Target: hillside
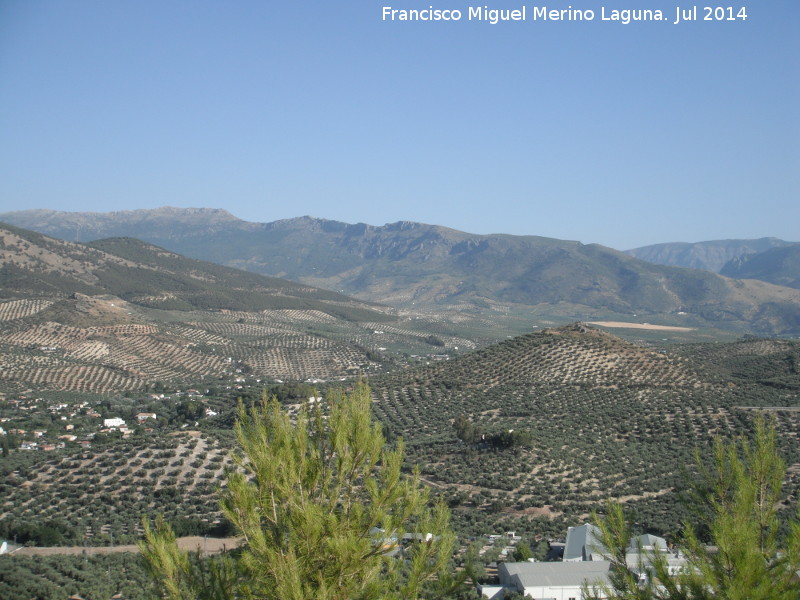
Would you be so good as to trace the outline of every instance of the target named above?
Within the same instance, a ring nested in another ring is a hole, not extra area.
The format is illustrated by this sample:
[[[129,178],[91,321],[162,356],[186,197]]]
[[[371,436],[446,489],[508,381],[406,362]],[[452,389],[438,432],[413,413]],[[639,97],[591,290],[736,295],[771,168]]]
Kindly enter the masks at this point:
[[[778,285],[800,289],[800,244],[795,244],[790,246],[775,248],[756,254],[752,254],[733,259],[726,264],[720,271],[723,275],[741,279],[755,279],[769,282]]]
[[[547,530],[552,520],[582,518],[606,498],[623,498],[649,530],[670,531],[681,520],[681,510],[675,492],[685,487],[695,448],[707,449],[714,435],[728,437],[749,430],[754,408],[767,407],[775,415],[790,464],[800,467],[798,436],[800,373],[797,361],[800,349],[797,342],[754,340],[730,344],[689,345],[667,352],[640,347],[581,324],[519,337],[444,363],[392,374],[372,380],[378,414],[391,434],[405,437],[413,461],[421,465],[423,476],[442,491],[461,518],[476,524],[506,518],[511,528],[539,527]],[[460,442],[455,427],[456,421],[466,433]]]
[[[313,288],[284,280],[253,274],[215,264],[187,258],[135,239],[104,239],[89,245],[69,243],[11,226],[0,224],[1,296],[7,298],[18,298],[27,296],[64,297],[76,292],[87,294],[109,294],[138,305],[154,308],[185,310],[198,309],[229,310],[302,309],[318,310],[335,316],[357,320],[386,320],[386,307],[372,307],[337,293]]]
[[[58,213],[50,211],[23,211],[0,216],[53,235],[73,237],[78,230],[82,236],[126,235],[140,238],[186,255],[342,292],[370,301],[417,309],[470,311],[488,314],[524,310],[596,321],[598,316],[628,318],[656,316],[667,324],[719,328],[767,334],[800,332],[800,292],[764,283],[734,281],[709,272],[656,265],[599,245],[532,236],[474,235],[434,225],[400,222],[379,227],[362,224],[353,225],[307,217],[262,224],[243,222],[223,211],[166,208],[149,211],[102,213]]]
[[[628,255],[656,264],[708,270],[714,272],[721,272],[722,268],[730,261],[752,254],[763,252],[769,249],[784,247],[793,243],[771,237],[744,240],[740,239],[706,241],[694,243],[675,242],[650,245],[625,251]]]
[[[0,392],[32,389],[103,393],[143,389],[160,382],[253,378],[300,380],[336,378],[393,366],[392,352],[441,352],[453,347],[474,348],[474,342],[455,336],[423,319],[400,319],[388,308],[351,299],[341,294],[187,258],[140,241],[125,238],[97,241],[90,246],[62,241],[11,226],[1,226],[0,231],[0,363]],[[429,340],[431,328],[438,330],[435,349]]]
[[[796,502],[800,469],[800,344],[795,341],[751,339],[729,344],[693,344],[666,351],[639,346],[584,325],[577,324],[514,338],[449,360],[429,361],[418,366],[370,377],[375,411],[389,440],[404,437],[410,466],[418,465],[425,481],[453,507],[455,528],[464,536],[511,530],[526,536],[559,535],[609,498],[622,499],[647,531],[670,533],[684,517],[678,497],[691,473],[695,449],[706,454],[715,435],[730,438],[750,431],[755,410],[774,415],[789,470],[787,506]],[[4,428],[63,430],[62,414],[78,436],[96,432],[100,417],[122,417],[135,423],[135,414],[147,410],[159,414],[131,435],[97,434],[88,450],[72,442],[63,450],[12,453],[10,462],[0,462],[1,490],[7,499],[0,521],[0,531],[15,531],[29,523],[49,523],[68,511],[71,520],[62,526],[70,544],[131,541],[139,530],[141,515],[163,513],[185,533],[200,534],[221,528],[214,492],[229,461],[236,397],[249,401],[261,395],[261,385],[245,384],[241,390],[211,390],[201,398],[165,389],[162,396],[136,392],[89,397],[73,394],[45,394],[41,400],[10,393],[0,405]],[[294,409],[305,396],[302,391],[285,401]],[[196,408],[213,409],[214,416],[199,417]],[[319,384],[323,398],[330,386]]]

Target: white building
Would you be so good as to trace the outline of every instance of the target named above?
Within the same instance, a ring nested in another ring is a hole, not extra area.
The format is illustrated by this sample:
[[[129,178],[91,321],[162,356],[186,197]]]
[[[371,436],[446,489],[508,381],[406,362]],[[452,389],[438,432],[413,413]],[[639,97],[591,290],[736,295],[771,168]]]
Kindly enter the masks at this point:
[[[594,525],[588,523],[577,527],[569,527],[567,535],[563,558],[563,562],[604,560],[604,555],[606,551],[600,540],[600,530]]]
[[[125,426],[125,421],[120,418],[111,418],[107,419],[104,419],[103,424],[104,428],[117,428]]]
[[[504,563],[499,566],[498,571],[500,586],[483,586],[480,591],[487,597],[500,600],[507,591],[514,591],[538,600],[581,600],[583,585],[600,587],[610,585],[609,574],[611,565],[610,561],[583,561],[581,562],[526,562]]]

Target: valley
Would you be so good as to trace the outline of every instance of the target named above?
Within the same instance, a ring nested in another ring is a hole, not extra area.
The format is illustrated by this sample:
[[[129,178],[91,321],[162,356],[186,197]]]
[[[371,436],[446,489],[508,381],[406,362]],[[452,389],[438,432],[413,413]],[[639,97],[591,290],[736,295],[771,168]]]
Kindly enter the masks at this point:
[[[568,527],[583,522],[608,499],[623,502],[641,528],[672,540],[689,514],[680,500],[694,474],[695,453],[708,458],[713,439],[750,435],[756,413],[774,417],[781,453],[789,466],[781,514],[795,510],[800,484],[800,344],[796,340],[744,335],[683,314],[643,315],[562,303],[527,306],[489,302],[395,307],[188,258],[126,237],[78,245],[9,226],[1,232],[3,262],[0,301],[0,429],[2,434],[0,536],[13,546],[87,548],[83,564],[66,557],[22,556],[19,552],[0,558],[0,596],[12,599],[61,586],[81,592],[80,578],[99,568],[122,569],[115,556],[100,557],[90,549],[134,544],[142,535],[142,516],[163,515],[178,535],[220,540],[236,534],[220,512],[217,494],[231,468],[237,405],[275,394],[290,414],[364,377],[371,387],[374,412],[389,443],[405,440],[407,471],[417,467],[434,496],[447,502],[464,553],[469,540],[511,531],[534,547],[556,542]],[[148,597],[139,558],[130,560],[119,582],[97,580],[103,590],[124,590],[129,598]],[[20,583],[13,574],[25,568],[31,585]]]

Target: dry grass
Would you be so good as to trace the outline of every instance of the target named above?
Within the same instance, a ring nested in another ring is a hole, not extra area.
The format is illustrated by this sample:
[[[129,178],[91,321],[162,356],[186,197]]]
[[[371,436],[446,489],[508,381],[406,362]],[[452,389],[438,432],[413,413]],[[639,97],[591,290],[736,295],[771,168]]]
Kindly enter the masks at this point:
[[[635,323],[611,321],[599,321],[595,322],[591,322],[588,324],[611,328],[622,328],[639,329],[659,331],[665,331],[684,332],[693,331],[697,328],[672,326],[657,325],[646,323]]]

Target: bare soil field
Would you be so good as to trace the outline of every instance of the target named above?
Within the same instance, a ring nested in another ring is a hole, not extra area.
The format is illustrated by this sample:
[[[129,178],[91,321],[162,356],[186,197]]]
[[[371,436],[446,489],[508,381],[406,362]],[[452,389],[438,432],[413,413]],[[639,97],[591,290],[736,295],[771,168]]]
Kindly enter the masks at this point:
[[[36,547],[22,547],[10,553],[14,555],[76,555],[85,554],[90,555],[129,552],[139,552],[138,545],[120,545],[116,546],[106,546]],[[237,548],[241,542],[241,538],[206,538],[199,536],[189,536],[176,539],[180,549],[191,551],[197,551],[208,554],[215,554],[227,549]]]
[[[597,322],[590,322],[587,324],[611,328],[621,328],[642,329],[660,331],[669,331],[684,332],[693,331],[697,328],[686,327],[655,325],[647,323],[636,323],[609,321],[601,321]]]

